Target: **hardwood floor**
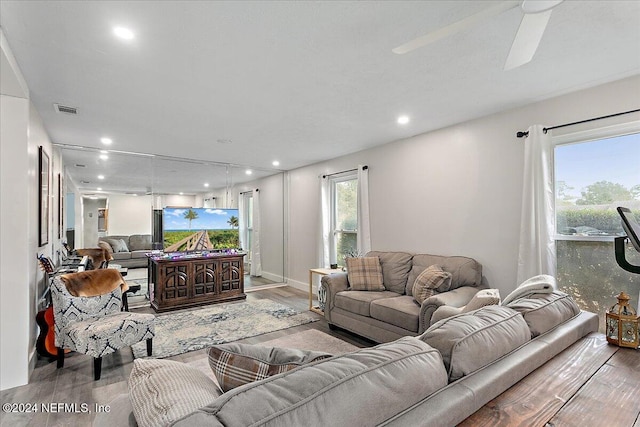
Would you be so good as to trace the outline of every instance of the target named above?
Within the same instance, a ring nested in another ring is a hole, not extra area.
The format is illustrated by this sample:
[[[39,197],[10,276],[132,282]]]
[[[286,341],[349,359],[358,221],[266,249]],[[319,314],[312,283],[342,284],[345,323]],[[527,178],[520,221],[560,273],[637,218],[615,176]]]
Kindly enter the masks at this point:
[[[461,426],[539,426],[543,427],[582,426],[640,427],[640,351],[609,346],[601,334],[592,334],[576,343],[486,405],[462,423]],[[96,404],[105,405],[119,395],[127,392],[127,379],[131,371],[133,358],[130,348],[126,348],[103,358],[102,378],[93,382],[92,358],[84,355],[72,353],[66,358],[64,368],[56,370],[56,364],[43,359],[38,360],[29,384],[0,392],[2,403],[32,403],[55,402],[72,405],[66,408],[62,407],[58,413],[0,413],[0,426],[91,426],[95,413],[81,413],[83,402],[94,412]],[[331,331],[323,319],[317,322],[241,340],[248,343],[256,344],[308,329],[316,329],[361,347],[373,346],[373,342],[341,330]],[[293,307],[301,311],[308,310],[308,293],[289,287],[282,287],[251,292],[247,297],[248,301],[267,298]],[[189,362],[202,357],[203,350],[168,358],[177,361]],[[140,312],[154,312],[149,308],[134,310]]]

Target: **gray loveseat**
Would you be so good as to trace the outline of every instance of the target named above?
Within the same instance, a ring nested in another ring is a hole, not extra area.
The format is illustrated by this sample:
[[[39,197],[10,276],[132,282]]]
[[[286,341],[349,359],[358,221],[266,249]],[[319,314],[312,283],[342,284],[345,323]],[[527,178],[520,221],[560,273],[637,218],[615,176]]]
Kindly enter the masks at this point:
[[[435,311],[442,306],[462,307],[466,305],[480,289],[485,288],[482,284],[482,265],[473,259],[461,256],[444,256],[424,254],[412,254],[404,252],[391,252],[371,251],[364,257],[378,257],[382,268],[384,291],[350,291],[347,273],[340,272],[323,277],[321,282],[326,290],[325,317],[330,326],[337,326],[358,334],[379,343],[392,341],[404,336],[414,336],[422,333],[432,324],[431,319]],[[412,295],[412,288],[416,279],[423,270],[432,265],[439,265],[445,271],[451,273],[451,283],[447,290],[436,290],[436,294],[426,299],[421,305],[417,304]]]
[[[105,248],[112,253],[113,259],[111,262],[128,268],[134,268],[147,267],[148,263],[146,254],[152,250],[152,240],[150,234],[134,234],[130,235],[114,235],[99,237],[98,245]]]
[[[305,364],[291,370],[239,386],[223,394],[205,373],[180,362],[161,360],[135,360],[129,383],[129,400],[125,394],[112,402],[109,417],[97,418],[95,425],[109,425],[242,426],[288,426],[300,425],[323,426],[371,426],[378,425],[401,426],[454,426],[579,339],[599,328],[596,314],[580,311],[573,300],[565,294],[556,291],[549,294],[533,294],[510,302],[508,306],[493,305],[438,321],[419,337],[404,337],[392,342]]]

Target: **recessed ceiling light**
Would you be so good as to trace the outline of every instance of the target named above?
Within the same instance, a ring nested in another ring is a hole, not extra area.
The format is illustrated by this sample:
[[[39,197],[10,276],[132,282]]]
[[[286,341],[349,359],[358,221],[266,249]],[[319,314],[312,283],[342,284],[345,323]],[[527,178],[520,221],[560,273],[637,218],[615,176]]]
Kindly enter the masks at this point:
[[[130,29],[122,27],[115,27],[113,30],[114,34],[120,38],[124,40],[130,40],[134,38],[134,34]]]
[[[108,154],[108,150],[100,150],[100,153],[103,154]]]
[[[209,183],[204,183],[204,187],[209,187]]]
[[[279,166],[280,164],[280,162],[276,160],[275,159],[272,163],[273,166]]]
[[[99,187],[98,186],[97,191],[102,191],[102,189],[103,188]]]
[[[184,193],[183,192],[179,192],[179,195],[183,195]]]
[[[98,175],[97,178],[101,180],[105,179],[105,176],[103,175]]]
[[[132,194],[133,197],[134,195],[134,197],[139,195],[137,194]]]
[[[99,140],[103,143],[103,144],[108,145],[112,144],[112,139],[105,137],[104,137]]]
[[[398,117],[397,122],[399,124],[405,124],[409,123],[410,120],[408,116],[403,116],[405,115]]]
[[[251,170],[247,170],[244,172],[248,175],[251,175],[252,173],[252,171]]]
[[[106,160],[110,157],[106,154],[102,154],[98,157],[103,160]]]

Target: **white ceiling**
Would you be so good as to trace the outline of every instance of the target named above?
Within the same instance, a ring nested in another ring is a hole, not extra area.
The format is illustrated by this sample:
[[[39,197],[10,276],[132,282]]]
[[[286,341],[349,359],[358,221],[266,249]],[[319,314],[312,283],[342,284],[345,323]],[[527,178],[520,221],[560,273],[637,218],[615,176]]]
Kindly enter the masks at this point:
[[[102,135],[113,138],[111,149],[237,164],[272,169],[271,160],[280,160],[279,169],[288,170],[562,94],[640,73],[640,1],[566,1],[555,8],[533,62],[505,73],[503,66],[522,16],[520,8],[509,10],[474,27],[402,56],[390,52],[393,47],[496,4],[488,1],[232,1],[1,1],[0,23],[27,82],[34,102],[54,143],[100,148]],[[112,35],[113,26],[127,26],[135,32],[135,39],[126,43]],[[77,117],[54,112],[53,102],[79,108]],[[411,116],[411,122],[403,127],[395,123],[399,114]],[[219,139],[234,141],[230,144],[217,143]]]

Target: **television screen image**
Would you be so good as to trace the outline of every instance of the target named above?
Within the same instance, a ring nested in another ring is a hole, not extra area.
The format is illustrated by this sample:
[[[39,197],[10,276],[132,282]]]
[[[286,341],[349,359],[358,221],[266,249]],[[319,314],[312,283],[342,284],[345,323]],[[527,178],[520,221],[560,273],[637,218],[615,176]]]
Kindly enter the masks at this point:
[[[239,249],[239,233],[238,224],[239,213],[238,209],[198,208],[163,208],[163,248],[165,252],[193,251],[223,249]]]

